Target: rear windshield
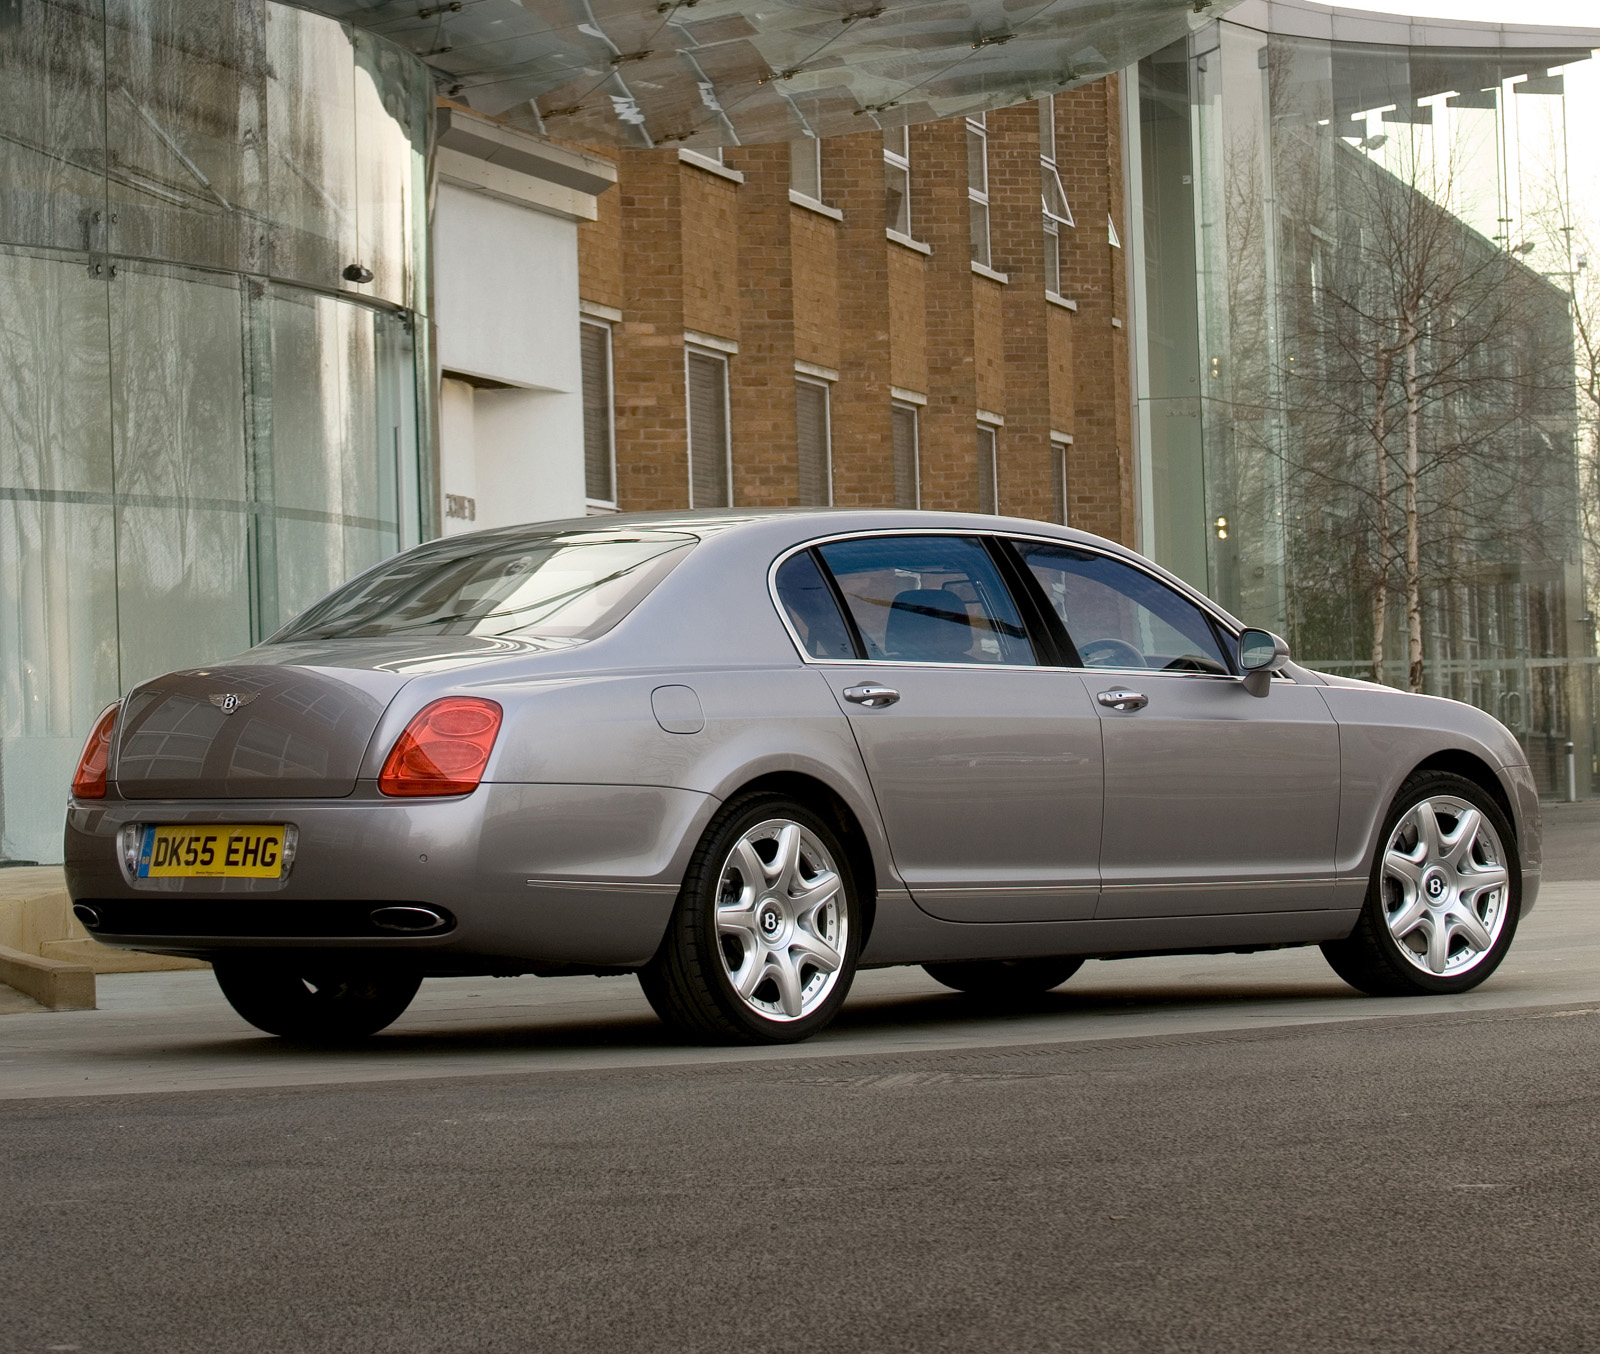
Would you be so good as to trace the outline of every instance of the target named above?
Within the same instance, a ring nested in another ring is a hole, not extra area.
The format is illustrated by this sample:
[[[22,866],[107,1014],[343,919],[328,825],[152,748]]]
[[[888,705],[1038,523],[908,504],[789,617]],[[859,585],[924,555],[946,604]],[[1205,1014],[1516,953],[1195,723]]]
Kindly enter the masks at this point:
[[[568,642],[591,638],[614,626],[682,559],[698,537],[682,532],[576,532],[556,533],[495,533],[435,542],[402,554],[330,594],[275,635],[275,641],[421,635],[460,635]]]

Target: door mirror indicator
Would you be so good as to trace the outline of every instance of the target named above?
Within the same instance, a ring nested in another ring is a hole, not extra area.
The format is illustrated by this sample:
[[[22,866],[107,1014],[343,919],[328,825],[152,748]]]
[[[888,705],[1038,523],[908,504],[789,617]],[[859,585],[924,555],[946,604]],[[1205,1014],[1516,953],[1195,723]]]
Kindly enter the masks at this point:
[[[1252,628],[1243,631],[1239,637],[1239,664],[1245,674],[1243,681],[1244,689],[1253,696],[1264,697],[1269,693],[1272,675],[1282,670],[1289,660],[1288,646],[1282,638],[1264,630]]]

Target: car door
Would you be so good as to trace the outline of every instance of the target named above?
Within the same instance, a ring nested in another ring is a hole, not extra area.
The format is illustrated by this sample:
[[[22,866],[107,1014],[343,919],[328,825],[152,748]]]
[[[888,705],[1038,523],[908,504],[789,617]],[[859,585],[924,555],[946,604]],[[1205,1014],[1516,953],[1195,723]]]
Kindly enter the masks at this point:
[[[1319,909],[1331,901],[1340,793],[1338,729],[1318,691],[1280,678],[1264,699],[1246,693],[1222,634],[1197,605],[1151,573],[1102,552],[1051,543],[1018,541],[1015,546],[1053,613],[1061,619],[1076,650],[1103,729],[1105,798],[1100,864],[1102,889],[1097,918],[1126,918]]]
[[[977,535],[882,534],[829,542],[785,562],[776,575],[780,597],[809,654],[818,659],[853,730],[878,801],[896,867],[920,907],[940,919],[968,922],[1010,922],[1092,917],[1098,892],[1101,791],[1100,728],[1086,688],[1078,674],[1040,665],[1036,643],[988,545]],[[829,606],[820,604],[822,586],[831,594]]]

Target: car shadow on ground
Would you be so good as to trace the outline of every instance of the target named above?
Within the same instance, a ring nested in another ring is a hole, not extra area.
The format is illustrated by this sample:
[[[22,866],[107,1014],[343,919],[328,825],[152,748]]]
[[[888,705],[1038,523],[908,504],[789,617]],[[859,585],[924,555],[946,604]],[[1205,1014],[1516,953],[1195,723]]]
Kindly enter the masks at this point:
[[[1173,1016],[1231,1008],[1242,1014],[1294,1014],[1282,1008],[1334,1000],[1354,1006],[1375,1001],[1337,982],[1202,985],[1189,981],[1180,989],[1156,984],[1105,991],[1057,991],[1004,1000],[947,992],[876,994],[853,998],[829,1028],[794,1048],[797,1053],[845,1051],[850,1044],[912,1032],[922,1036],[940,1032],[1004,1045],[1006,1027],[1027,1025],[1030,1041],[1040,1037],[1039,1022],[1059,1018],[1063,1038],[1073,1038],[1073,1024],[1085,1016],[1144,1015]],[[344,1045],[310,1045],[259,1035],[171,1044],[157,1055],[180,1060],[224,1055],[252,1062],[301,1059],[322,1054],[388,1062],[437,1055],[455,1058],[508,1053],[658,1052],[703,1047],[667,1028],[640,999],[638,1012],[545,1011],[510,1004],[498,1008],[417,1009],[374,1038]],[[1102,1029],[1095,1037],[1116,1037],[1115,1027]]]

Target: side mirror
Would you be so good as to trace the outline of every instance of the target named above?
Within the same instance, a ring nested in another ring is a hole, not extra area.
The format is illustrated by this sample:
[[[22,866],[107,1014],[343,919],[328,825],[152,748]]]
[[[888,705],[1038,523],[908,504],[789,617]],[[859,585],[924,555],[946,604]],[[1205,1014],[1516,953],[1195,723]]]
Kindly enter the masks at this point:
[[[1270,692],[1272,674],[1281,671],[1289,660],[1288,646],[1282,638],[1264,630],[1251,628],[1243,631],[1239,638],[1239,663],[1245,674],[1242,684],[1246,692],[1256,697],[1265,697]]]

